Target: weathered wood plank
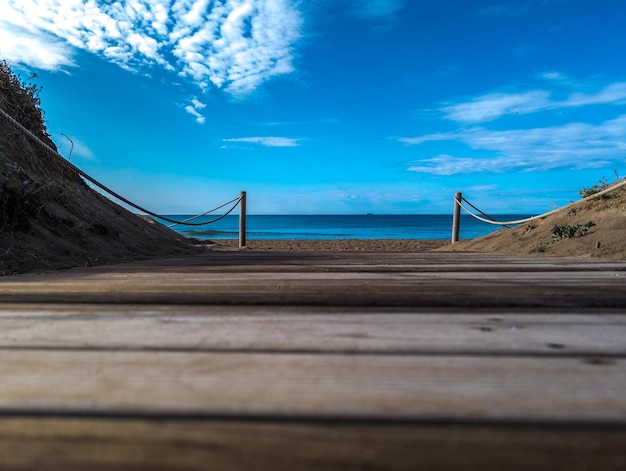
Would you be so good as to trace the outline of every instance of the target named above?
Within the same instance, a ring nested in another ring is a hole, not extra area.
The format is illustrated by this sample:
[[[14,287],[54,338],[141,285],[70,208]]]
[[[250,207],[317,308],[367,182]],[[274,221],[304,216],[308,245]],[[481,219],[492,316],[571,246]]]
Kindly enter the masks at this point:
[[[154,271],[140,273],[118,273],[92,272],[68,274],[64,276],[0,280],[0,302],[166,303],[173,304],[274,304],[382,306],[529,306],[578,307],[626,307],[626,277],[615,271],[588,273],[483,273],[470,274],[460,273],[366,273],[356,272],[334,273],[196,273],[192,272],[176,274]]]
[[[380,420],[499,421],[574,423],[626,423],[626,359],[597,358],[441,357],[390,355],[341,355],[220,353],[45,351],[4,351],[0,365],[0,413],[87,413],[225,417],[332,418]]]
[[[609,310],[592,314],[570,314],[566,311],[523,311],[495,309],[478,314],[467,314],[464,310],[452,309],[421,311],[370,309],[320,309],[283,307],[159,306],[115,305],[0,305],[0,348],[114,349],[125,350],[132,349],[224,351],[370,352],[415,354],[518,355],[626,355],[626,315]]]
[[[345,471],[358,470],[451,470],[564,471],[583,469],[590,471],[616,471],[624,469],[626,462],[626,431],[622,429],[593,428],[582,430],[544,426],[506,426],[491,428],[474,425],[427,425],[324,423],[290,422],[244,422],[202,421],[72,418],[40,418],[0,418],[0,468],[13,470],[70,471],[113,469],[144,471],[186,470],[271,470],[314,471],[332,469]]]
[[[452,253],[420,252],[292,252],[256,251],[254,252],[212,252],[200,255],[158,260],[141,261],[115,267],[114,270],[142,271],[148,268],[170,268],[179,269],[183,267],[195,269],[199,267],[206,270],[215,269],[233,271],[245,269],[264,271],[301,270],[305,271],[351,267],[359,267],[363,270],[394,270],[394,267],[407,267],[424,271],[445,271],[451,269],[458,271],[476,271],[476,266],[482,266],[491,271],[515,271],[540,269],[548,271],[601,271],[613,269],[624,271],[624,262],[594,259],[588,260],[540,257],[518,256],[508,254],[456,252]],[[97,269],[108,269],[101,267]]]
[[[546,259],[478,254],[296,253],[224,252],[190,258],[0,279],[0,468],[17,469],[279,469],[624,469],[626,459],[623,445],[626,433],[626,364],[625,351],[626,263]]]

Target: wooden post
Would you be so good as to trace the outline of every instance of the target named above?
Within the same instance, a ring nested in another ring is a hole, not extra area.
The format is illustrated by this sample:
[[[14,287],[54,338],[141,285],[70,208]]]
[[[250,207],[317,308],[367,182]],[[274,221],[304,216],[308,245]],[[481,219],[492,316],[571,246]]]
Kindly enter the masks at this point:
[[[246,247],[246,191],[241,191],[240,207],[239,228],[239,248]]]
[[[451,243],[459,242],[460,228],[460,222],[461,208],[460,204],[462,199],[462,192],[457,192],[454,197],[455,201],[454,206],[453,217],[452,234],[452,238]]]

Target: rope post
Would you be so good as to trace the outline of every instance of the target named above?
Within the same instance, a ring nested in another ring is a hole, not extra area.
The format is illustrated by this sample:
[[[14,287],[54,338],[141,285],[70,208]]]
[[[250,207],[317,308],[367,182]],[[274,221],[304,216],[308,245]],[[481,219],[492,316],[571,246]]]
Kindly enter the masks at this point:
[[[452,244],[459,241],[460,229],[460,224],[461,206],[460,206],[462,198],[462,192],[456,192],[454,198],[455,201],[454,206],[453,216],[452,233],[452,237],[451,242]]]
[[[240,203],[239,231],[239,248],[242,248],[246,247],[246,192],[241,190]]]

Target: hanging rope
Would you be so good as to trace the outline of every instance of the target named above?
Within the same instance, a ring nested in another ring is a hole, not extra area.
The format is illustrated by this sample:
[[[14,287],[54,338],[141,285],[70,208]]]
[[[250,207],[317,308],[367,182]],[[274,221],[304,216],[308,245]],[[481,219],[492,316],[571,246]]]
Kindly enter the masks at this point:
[[[494,222],[496,222],[495,218],[485,213],[464,198],[463,197],[463,201],[467,204],[472,208],[477,211],[482,215],[490,220]],[[505,223],[501,224],[506,227],[508,227],[510,226]]]
[[[546,217],[547,216],[563,209],[562,207],[539,215],[520,220],[499,222],[492,219],[487,219],[477,215],[468,209],[463,203],[464,202],[475,210],[488,217],[490,217],[481,211],[463,197],[461,197],[462,202],[458,200],[455,195],[455,200],[460,207],[473,217],[483,222],[494,225],[500,225],[504,226],[521,224]],[[572,205],[598,197],[622,187],[626,185],[626,179],[618,183],[611,185],[603,190],[586,197],[579,201],[572,203]]]
[[[177,225],[194,226],[201,226],[211,224],[216,222],[224,218],[228,215],[237,207],[240,202],[242,197],[238,197],[213,209],[201,214],[191,217],[187,219],[170,225],[169,228],[173,227]],[[229,204],[233,203],[234,201],[235,203],[226,213],[210,221],[198,223],[190,223],[189,221],[194,220],[216,211]]]
[[[93,184],[110,195],[120,200],[129,206],[158,219],[178,225],[180,224],[194,226],[206,225],[219,220],[231,213],[241,200],[241,197],[236,198],[201,215],[188,219],[188,221],[201,217],[236,201],[233,207],[224,215],[212,221],[203,223],[195,223],[191,224],[171,219],[160,215],[140,206],[125,198],[92,177],[64,158],[59,152],[29,130],[1,108],[0,109],[0,117],[2,117],[19,130],[45,151],[61,161],[67,168]]]
[[[487,219],[477,215],[467,208],[462,202],[456,199],[455,200],[460,207],[465,210],[468,214],[476,219],[489,224],[496,225],[503,225],[503,226],[520,224],[534,220],[545,216],[550,213],[525,219],[512,221],[505,221],[503,222]],[[464,198],[461,199],[469,204],[471,204]]]

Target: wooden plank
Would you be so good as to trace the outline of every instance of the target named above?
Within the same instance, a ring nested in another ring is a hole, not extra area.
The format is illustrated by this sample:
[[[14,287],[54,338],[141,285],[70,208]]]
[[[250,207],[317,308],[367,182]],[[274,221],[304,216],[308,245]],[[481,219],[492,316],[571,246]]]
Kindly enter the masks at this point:
[[[455,270],[476,271],[476,266],[482,266],[491,271],[515,271],[538,268],[545,270],[564,271],[567,266],[569,271],[592,271],[612,269],[624,271],[624,262],[598,259],[572,259],[524,256],[518,256],[507,254],[457,252],[453,253],[431,252],[290,252],[254,251],[252,252],[209,252],[205,254],[165,259],[142,261],[117,266],[113,269],[136,270],[143,271],[147,268],[166,268],[177,267],[202,268],[206,270],[223,269],[230,271],[241,271],[242,267],[261,271],[265,270],[298,269],[310,270],[339,268],[347,266],[359,266],[364,269],[373,268],[377,270],[399,266],[418,267],[422,270],[435,271],[444,271],[451,268]],[[108,267],[97,267],[104,270]]]
[[[390,420],[410,421],[549,422],[568,424],[601,423],[625,424],[626,417],[626,360],[613,358],[553,358],[438,356],[431,357],[396,355],[344,355],[146,352],[43,351],[4,351],[0,365],[0,413],[25,414],[133,414],[149,416],[303,418]]]
[[[218,351],[252,351],[317,352],[433,354],[582,355],[626,355],[626,315],[610,310],[593,314],[570,314],[566,311],[521,311],[496,309],[468,315],[464,310],[432,310],[428,312],[374,309],[297,309],[290,307],[152,306],[122,305],[53,305],[0,305],[0,348],[115,349],[123,350],[134,349]]]
[[[626,464],[623,442],[626,437],[626,365],[625,351],[626,263],[546,259],[479,254],[295,253],[226,252],[121,266],[0,279],[0,469],[22,469],[302,469],[623,469]]]
[[[213,304],[277,304],[381,306],[511,306],[596,307],[626,307],[626,277],[624,272],[612,270],[595,272],[523,272],[490,273],[486,271],[431,273],[411,272],[377,273],[356,271],[303,273],[299,272],[245,273],[211,272],[185,270],[179,273],[155,270],[145,272],[107,271],[79,271],[61,275],[41,277],[18,277],[0,281],[0,302],[71,302],[124,303]]]
[[[246,422],[158,420],[73,418],[66,419],[40,418],[0,418],[0,468],[13,470],[72,471],[115,469],[143,471],[186,470],[270,470],[313,471],[332,469],[343,470],[453,470],[566,471],[581,469],[592,471],[615,471],[624,469],[626,461],[626,432],[622,429],[593,428],[581,430],[543,426],[527,427],[506,426],[490,428],[473,425],[455,425],[451,426],[386,424],[373,426],[367,424],[287,422]]]

